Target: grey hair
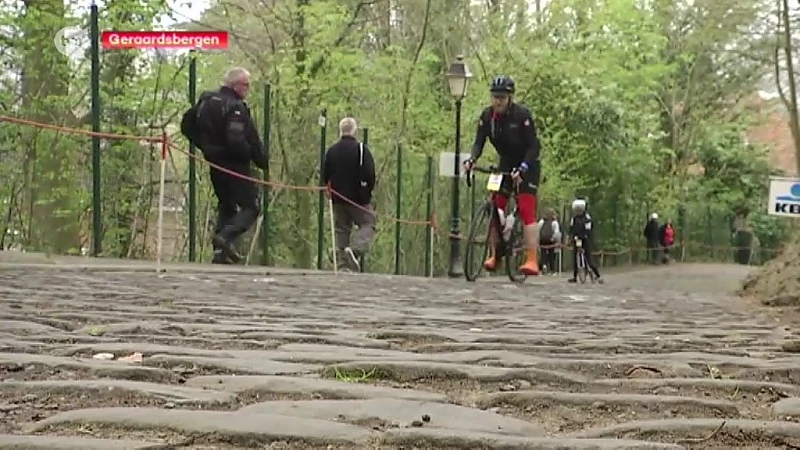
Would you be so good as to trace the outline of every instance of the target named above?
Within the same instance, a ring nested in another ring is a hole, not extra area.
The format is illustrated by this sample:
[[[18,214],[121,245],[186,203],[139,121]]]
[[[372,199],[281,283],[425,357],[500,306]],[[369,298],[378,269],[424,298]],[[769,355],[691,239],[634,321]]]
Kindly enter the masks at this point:
[[[341,136],[346,136],[355,137],[356,132],[357,128],[357,124],[355,119],[351,117],[346,117],[340,121],[339,126],[339,131]]]
[[[223,78],[223,85],[230,87],[243,80],[250,77],[251,75],[249,71],[241,67],[235,67],[228,70],[225,74]]]

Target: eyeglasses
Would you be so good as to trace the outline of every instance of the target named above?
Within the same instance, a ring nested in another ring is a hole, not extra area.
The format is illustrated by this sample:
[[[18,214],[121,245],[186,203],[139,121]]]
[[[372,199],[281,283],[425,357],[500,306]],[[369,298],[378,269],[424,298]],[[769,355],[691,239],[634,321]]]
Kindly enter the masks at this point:
[[[505,94],[492,94],[492,98],[498,100],[504,100],[509,98],[509,96]]]

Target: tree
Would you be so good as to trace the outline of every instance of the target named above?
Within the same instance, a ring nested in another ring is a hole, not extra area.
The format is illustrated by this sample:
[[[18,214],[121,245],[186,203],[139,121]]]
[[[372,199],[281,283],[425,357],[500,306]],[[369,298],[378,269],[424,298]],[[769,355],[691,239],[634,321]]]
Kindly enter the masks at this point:
[[[692,194],[703,192],[725,208],[759,208],[747,199],[757,194],[756,181],[766,173],[762,156],[739,138],[753,117],[740,103],[754,91],[755,81],[768,70],[775,40],[762,32],[764,5],[756,1],[642,2],[635,0],[555,0],[532,10],[524,0],[495,0],[488,2],[409,0],[271,0],[260,2],[221,0],[206,11],[201,21],[181,26],[230,31],[233,47],[225,54],[201,53],[198,62],[198,89],[212,89],[230,64],[249,66],[254,75],[251,105],[260,122],[265,116],[261,99],[264,81],[272,86],[271,140],[273,180],[289,185],[312,186],[317,183],[320,139],[318,120],[321,110],[328,112],[326,146],[335,140],[335,122],[352,114],[368,129],[379,169],[378,210],[385,218],[400,183],[402,217],[425,220],[427,158],[453,147],[452,102],[445,88],[443,73],[456,54],[465,54],[475,75],[464,109],[464,144],[469,146],[475,118],[485,105],[485,87],[492,75],[505,72],[518,79],[518,99],[533,109],[543,142],[543,163],[547,180],[540,192],[542,206],[560,207],[577,195],[589,196],[605,245],[624,247],[637,244],[644,213],[651,210],[705,212],[708,200]],[[186,55],[122,51],[103,52],[102,95],[104,130],[142,136],[174,131],[175,116],[186,107]],[[114,255],[148,256],[157,177],[154,150],[133,141],[104,140],[103,160],[105,247]],[[57,139],[65,149],[57,165],[39,154],[27,161],[53,166],[47,171],[61,174],[58,193],[29,183],[0,182],[0,193],[14,204],[44,191],[71,219],[62,239],[44,231],[25,236],[28,247],[63,250],[88,233],[88,140],[41,132],[34,143],[31,130],[0,125],[0,157],[22,161],[47,139]],[[85,125],[88,77],[85,63],[65,61],[53,67],[69,75],[53,81],[35,52],[0,55],[31,82],[50,83],[47,97],[29,96],[25,111],[51,111],[42,121]],[[270,199],[274,263],[308,268],[315,262],[317,192],[276,189]],[[132,28],[170,12],[157,0],[113,0],[102,11],[103,28]],[[401,271],[420,273],[423,260],[420,247],[425,230],[404,225],[401,235]],[[180,205],[186,190],[186,159],[176,154],[170,162],[168,193],[171,204]],[[392,270],[393,235],[381,232],[367,263],[371,271]],[[13,205],[8,223],[31,223],[30,229],[48,230],[46,214]],[[438,180],[433,190],[436,215],[443,229],[450,200],[446,180]],[[206,177],[201,175],[201,246],[214,203]],[[0,180],[11,180],[29,172],[3,165]],[[180,229],[173,250],[181,257],[186,233]],[[57,10],[48,29],[70,19],[64,11]],[[2,25],[22,27],[12,13],[2,16]],[[443,267],[445,253],[437,242],[437,266]],[[17,112],[22,104],[1,93]],[[381,220],[380,230],[389,229],[390,220]],[[186,222],[184,210],[176,225]]]
[[[774,52],[774,72],[777,89],[781,100],[789,114],[788,124],[793,138],[795,151],[795,160],[798,174],[800,174],[800,115],[798,108],[797,89],[794,70],[795,48],[792,38],[792,31],[793,27],[788,0],[778,0],[777,5],[777,31],[776,35],[777,41]]]

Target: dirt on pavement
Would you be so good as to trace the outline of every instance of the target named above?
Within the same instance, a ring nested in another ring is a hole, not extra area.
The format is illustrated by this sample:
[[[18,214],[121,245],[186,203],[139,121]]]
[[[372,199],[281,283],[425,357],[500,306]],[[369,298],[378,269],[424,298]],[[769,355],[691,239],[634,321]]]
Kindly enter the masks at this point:
[[[730,265],[672,265],[609,275],[605,285],[568,285],[564,279],[544,277],[518,285],[498,280],[470,283],[460,280],[248,270],[200,273],[196,267],[170,267],[160,276],[134,266],[21,265],[0,263],[0,448],[27,445],[39,448],[358,449],[440,448],[445,449],[782,449],[800,445],[800,357],[783,350],[792,334],[774,318],[733,295],[750,268]]]
[[[765,305],[781,308],[786,307],[800,307],[800,259],[798,255],[800,251],[800,232],[794,239],[788,243],[782,252],[763,266],[752,272],[743,282],[739,294],[743,296],[760,302]]]

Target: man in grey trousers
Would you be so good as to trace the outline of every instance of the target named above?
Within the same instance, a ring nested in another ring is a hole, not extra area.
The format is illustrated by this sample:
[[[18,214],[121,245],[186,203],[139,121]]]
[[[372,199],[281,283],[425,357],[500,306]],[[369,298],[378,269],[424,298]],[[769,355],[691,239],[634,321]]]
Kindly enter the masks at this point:
[[[375,214],[371,203],[375,180],[375,164],[369,148],[356,139],[357,124],[354,118],[348,117],[341,120],[339,124],[340,140],[327,150],[322,171],[323,181],[332,191],[336,248],[338,261],[336,261],[337,267],[343,270],[359,271],[363,257],[370,246],[375,235]],[[351,237],[353,226],[357,227],[355,234]]]

